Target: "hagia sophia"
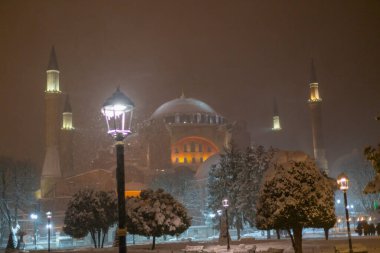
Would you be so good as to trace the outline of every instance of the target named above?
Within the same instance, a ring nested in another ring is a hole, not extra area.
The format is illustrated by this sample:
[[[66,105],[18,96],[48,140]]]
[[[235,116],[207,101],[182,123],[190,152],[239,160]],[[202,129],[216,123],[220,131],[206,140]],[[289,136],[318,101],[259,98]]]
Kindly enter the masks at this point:
[[[175,169],[190,170],[205,188],[206,167],[218,161],[219,154],[229,145],[232,139],[239,147],[245,148],[251,144],[251,138],[244,124],[224,118],[222,114],[216,111],[208,104],[197,99],[186,97],[183,92],[179,97],[164,103],[155,110],[148,119],[144,120],[126,140],[125,148],[129,155],[125,157],[126,177],[126,191],[133,194],[147,187],[156,175],[162,173],[167,173]],[[115,190],[115,154],[112,147],[106,151],[99,151],[97,157],[89,170],[80,173],[73,160],[74,151],[73,140],[75,136],[75,128],[72,109],[70,105],[69,96],[60,90],[59,79],[60,72],[54,46],[51,51],[47,72],[47,83],[45,93],[45,157],[42,170],[38,196],[42,211],[51,211],[58,231],[62,223],[66,206],[72,195],[80,189],[87,188],[94,188],[100,190]],[[312,116],[312,129],[314,149],[314,157],[321,168],[328,172],[321,129],[321,99],[318,92],[318,84],[312,66],[312,79],[310,83],[310,98],[308,102]],[[277,106],[275,101],[272,131],[281,131],[281,126]]]

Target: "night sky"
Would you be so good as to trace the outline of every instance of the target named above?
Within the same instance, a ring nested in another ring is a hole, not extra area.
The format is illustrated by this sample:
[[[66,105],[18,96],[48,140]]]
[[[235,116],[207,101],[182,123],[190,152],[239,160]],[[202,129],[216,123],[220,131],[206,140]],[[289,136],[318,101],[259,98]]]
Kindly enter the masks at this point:
[[[285,1],[223,0],[119,1],[94,0],[82,1],[29,1],[1,0],[0,5],[0,154],[33,161],[38,166],[42,165],[44,154],[44,91],[46,84],[46,70],[51,46],[55,45],[60,70],[61,90],[69,93],[73,109],[74,123],[79,136],[76,142],[79,150],[96,150],[100,143],[94,141],[104,137],[104,123],[100,117],[100,106],[118,85],[136,103],[136,114],[141,119],[148,117],[162,103],[180,96],[183,89],[186,96],[201,99],[231,121],[245,120],[254,143],[305,151],[312,154],[311,122],[307,102],[309,89],[310,61],[314,58],[323,106],[323,123],[325,144],[330,165],[339,157],[356,149],[362,150],[365,145],[380,143],[380,122],[374,119],[380,112],[380,1]],[[274,97],[277,99],[283,131],[274,135],[271,130]]]

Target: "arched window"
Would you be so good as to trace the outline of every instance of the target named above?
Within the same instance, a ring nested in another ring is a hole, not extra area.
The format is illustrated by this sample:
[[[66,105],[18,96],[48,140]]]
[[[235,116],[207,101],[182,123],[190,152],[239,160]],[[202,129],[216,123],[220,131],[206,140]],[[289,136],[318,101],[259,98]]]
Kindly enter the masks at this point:
[[[191,151],[191,152],[195,152],[195,144],[193,141],[191,144],[191,149],[190,147]]]

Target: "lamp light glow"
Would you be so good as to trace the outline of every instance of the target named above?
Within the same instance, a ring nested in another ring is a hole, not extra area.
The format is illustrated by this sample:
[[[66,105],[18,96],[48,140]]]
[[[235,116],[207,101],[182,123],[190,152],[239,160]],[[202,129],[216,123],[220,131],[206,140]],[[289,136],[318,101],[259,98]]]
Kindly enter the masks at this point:
[[[132,114],[134,107],[134,103],[125,95],[121,92],[119,88],[117,89],[110,98],[109,97],[103,105],[101,112],[105,116],[107,124],[108,133],[114,137],[121,135],[124,137],[130,133],[131,133],[131,124]]]
[[[341,173],[338,177],[337,179],[337,183],[339,187],[339,189],[343,191],[347,191],[349,187],[348,185],[349,181],[347,175],[345,173]]]

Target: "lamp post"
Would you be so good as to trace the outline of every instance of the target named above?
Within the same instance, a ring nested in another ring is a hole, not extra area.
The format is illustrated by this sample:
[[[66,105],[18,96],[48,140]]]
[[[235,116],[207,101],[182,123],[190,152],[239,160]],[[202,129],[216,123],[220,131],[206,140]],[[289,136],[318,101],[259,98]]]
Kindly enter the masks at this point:
[[[131,133],[131,126],[132,114],[134,107],[134,103],[117,88],[110,98],[107,99],[102,108],[102,113],[105,117],[107,123],[108,133],[113,137],[115,141],[117,161],[116,174],[117,187],[118,209],[118,226],[117,235],[119,238],[119,253],[126,253],[127,250],[126,245],[126,234],[125,221],[126,217],[125,206],[125,187],[124,164],[124,138]]]
[[[218,209],[220,210],[217,210],[217,213],[219,217],[219,231],[221,234],[221,222],[222,210]]]
[[[347,201],[347,193],[346,193],[349,187],[348,188],[348,183],[349,181],[347,176],[343,173],[342,173],[338,176],[337,180],[337,183],[339,187],[339,189],[343,191],[344,197],[345,212],[346,216],[347,229],[349,245],[349,252],[352,253],[353,253],[351,236],[349,218],[348,206]]]
[[[222,204],[225,209],[226,220],[226,224],[227,238],[227,250],[231,249],[230,248],[229,232],[228,217],[228,210],[227,210],[229,205],[228,202],[228,198],[227,200],[226,198],[222,200]]]
[[[34,225],[34,244],[36,250],[37,248],[36,244],[37,238],[37,223],[38,215],[34,213],[33,212],[30,216],[30,217],[33,221]]]
[[[209,222],[212,232],[212,236],[216,235],[215,234],[215,228],[213,222],[214,217],[215,219],[216,214],[214,213],[209,213],[209,218],[211,218],[210,224]]]
[[[51,230],[51,222],[52,214],[49,210],[46,214],[47,216],[47,220],[48,236],[48,252],[50,252],[50,246]]]

